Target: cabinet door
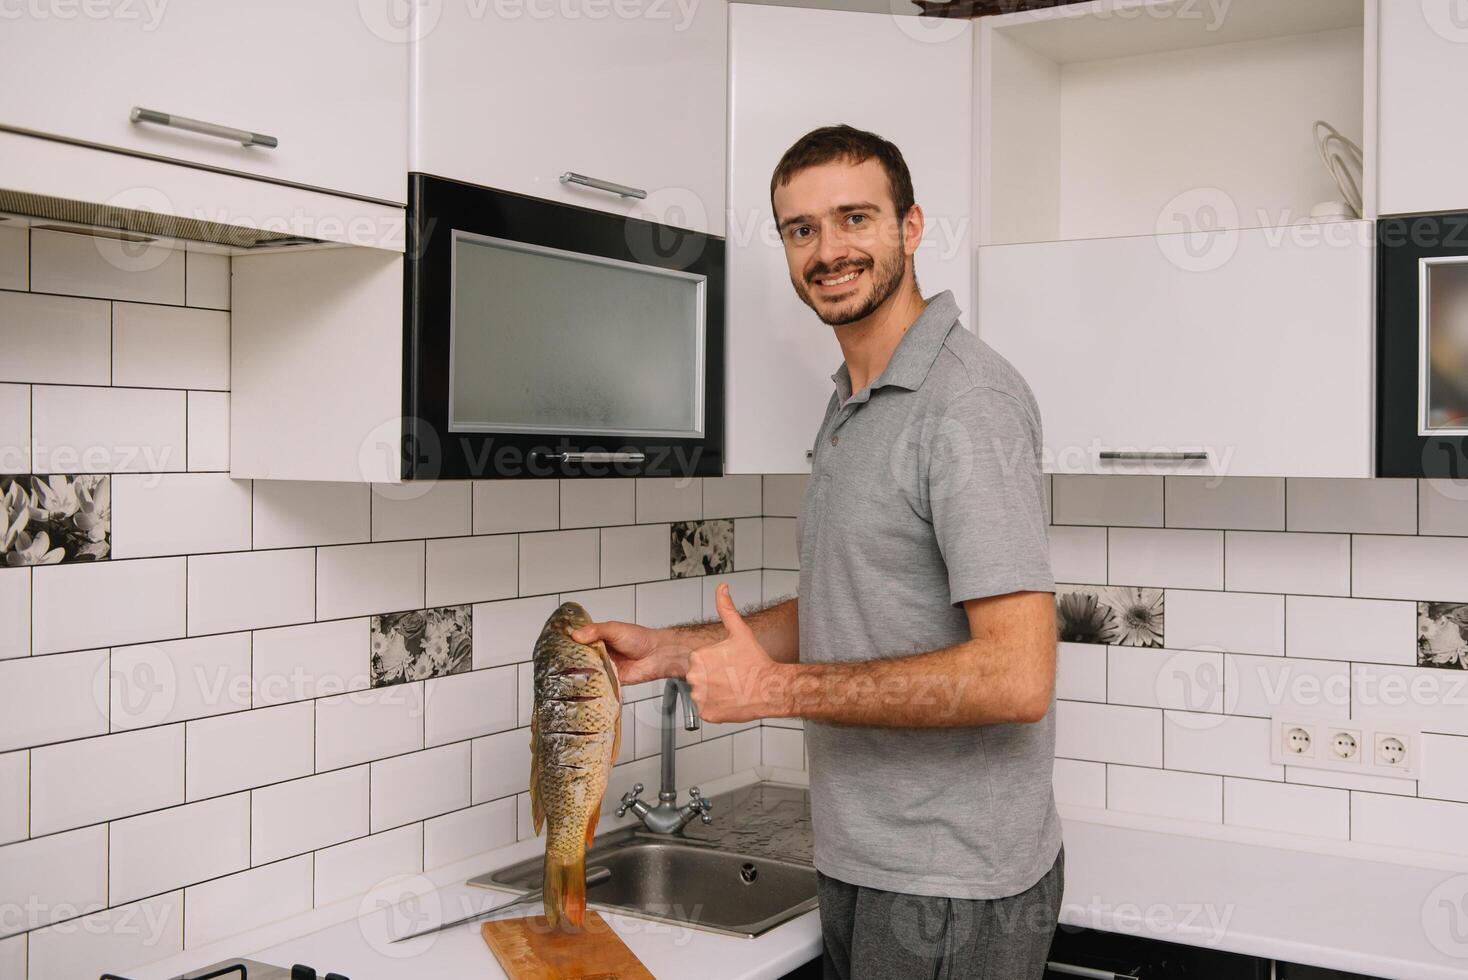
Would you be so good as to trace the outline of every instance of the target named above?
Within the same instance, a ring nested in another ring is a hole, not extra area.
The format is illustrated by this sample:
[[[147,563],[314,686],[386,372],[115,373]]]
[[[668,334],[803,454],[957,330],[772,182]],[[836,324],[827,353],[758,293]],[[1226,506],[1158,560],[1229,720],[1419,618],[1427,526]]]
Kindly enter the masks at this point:
[[[385,21],[375,32],[367,11],[373,3],[301,3],[294,0],[252,0],[248,3],[104,4],[108,17],[89,16],[84,4],[69,16],[29,16],[6,19],[0,70],[0,124],[312,187],[395,202],[406,201],[407,44],[393,37]],[[129,119],[134,106],[277,138],[277,147],[251,144]]]
[[[911,171],[916,199],[926,215],[927,231],[914,263],[924,296],[951,289],[971,328],[970,183],[971,26],[966,22],[918,23],[916,19],[882,14],[737,4],[731,8],[731,226],[728,251],[728,415],[725,471],[731,473],[809,473],[807,456],[833,387],[830,376],[843,359],[833,331],[795,296],[769,202],[770,177],[784,151],[810,129],[841,122],[872,131],[897,144]]]
[[[1468,209],[1468,183],[1463,176],[1463,160],[1468,157],[1468,128],[1462,124],[1468,112],[1468,10],[1460,0],[1421,0],[1417,2],[1380,3],[1379,68],[1379,210],[1383,215]]]
[[[1367,477],[1372,475],[1373,230],[1371,222],[1339,222],[1191,236],[1144,237],[985,247],[979,254],[980,336],[1017,366],[1032,387],[1040,407],[1045,438],[1045,469],[1061,473],[1179,473],[1239,476]],[[1111,462],[1099,458],[1106,451],[1156,453],[1207,452],[1206,462]]]
[[[414,88],[411,170],[614,213],[632,215],[720,236],[724,234],[726,152],[727,8],[725,0],[684,4],[653,0],[588,5],[575,16],[555,12],[550,4],[443,3],[439,20],[419,41]],[[646,191],[642,200],[559,180],[567,172]]]

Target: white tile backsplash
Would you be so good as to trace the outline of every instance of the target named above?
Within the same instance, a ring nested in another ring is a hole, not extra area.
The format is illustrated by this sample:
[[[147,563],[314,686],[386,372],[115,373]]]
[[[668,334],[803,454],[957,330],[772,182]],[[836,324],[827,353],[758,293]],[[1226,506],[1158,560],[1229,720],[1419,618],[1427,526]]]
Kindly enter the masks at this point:
[[[1223,589],[1223,532],[1207,530],[1155,529],[1112,527],[1108,533],[1108,582],[1120,585],[1200,589]]]
[[[1452,537],[1435,537],[1360,535],[1352,539],[1351,564],[1351,594],[1360,597],[1468,602],[1468,539]]]
[[[257,866],[364,836],[368,833],[369,766],[363,765],[324,773],[260,788],[251,793],[251,862]]]
[[[316,700],[316,769],[322,771],[342,767],[423,749],[424,698],[422,681]]]
[[[560,527],[566,529],[632,524],[636,518],[636,494],[635,481],[622,479],[563,480],[560,489]]]
[[[111,479],[112,517],[112,558],[117,559],[249,550],[251,546],[251,518],[252,498],[250,481],[231,480],[225,473],[179,473],[175,474],[115,474]]]
[[[1285,480],[1280,478],[1254,477],[1213,478],[1207,477],[1165,476],[1166,523],[1168,527],[1210,529],[1285,530]]]
[[[757,517],[762,514],[761,477],[755,474],[703,479],[703,518],[730,518]]]
[[[32,384],[32,429],[31,442],[32,469],[39,473],[160,472],[186,470],[186,392],[177,390],[110,388]]]
[[[259,707],[339,694],[368,687],[370,680],[367,652],[370,648],[370,630],[368,617],[355,618],[254,631],[252,641],[253,705]]]
[[[1178,649],[1217,650],[1276,656],[1285,654],[1285,596],[1249,593],[1167,589],[1165,597],[1167,646]]]
[[[0,225],[0,289],[11,290],[24,290],[28,288],[29,280],[29,241],[27,228],[13,225]]]
[[[252,705],[250,689],[251,646],[250,633],[238,632],[150,644],[116,647],[111,650],[110,680],[111,726],[113,732],[250,709]]]
[[[426,580],[425,605],[435,607],[480,602],[515,597],[518,592],[518,535],[498,535],[434,539],[426,542]]]
[[[1350,831],[1352,840],[1394,847],[1429,847],[1442,853],[1468,855],[1468,839],[1460,834],[1442,832],[1445,827],[1462,827],[1468,819],[1468,804],[1353,791],[1350,795]]]
[[[371,535],[371,487],[365,484],[277,480],[254,481],[253,506],[253,548],[270,549],[368,542]]]
[[[423,824],[410,824],[383,833],[375,834],[316,851],[314,871],[314,904],[318,908],[365,893],[383,881],[396,876],[415,875],[422,870]]]
[[[400,825],[421,821],[447,812],[464,809],[470,805],[470,743],[462,741],[371,763],[371,830],[375,833]]]
[[[557,480],[475,480],[472,485],[473,534],[494,534],[555,529],[559,526],[560,504],[560,486]]]
[[[1403,601],[1300,596],[1287,596],[1285,600],[1289,655],[1302,657],[1404,664],[1416,664],[1416,603]]]
[[[183,252],[171,250],[159,245],[139,245],[99,237],[33,229],[30,234],[30,289],[34,292],[96,297],[137,302],[183,305],[185,300],[185,261]]]
[[[29,935],[29,980],[69,980],[119,971],[124,977],[136,968],[182,951],[183,935],[182,891],[174,891],[139,902],[126,904],[58,925],[38,930]],[[6,972],[0,960],[0,976],[22,976]]]
[[[424,700],[425,704],[424,731],[426,745],[431,747],[470,739],[513,727],[516,721],[516,669],[506,666],[487,670],[475,670],[439,678],[430,678],[424,682]]]
[[[1344,790],[1225,777],[1223,800],[1224,823],[1235,826],[1345,840],[1350,838],[1349,793]]]
[[[175,805],[184,801],[184,725],[176,724],[40,747],[31,752],[30,792],[31,796],[30,835],[41,836]]]
[[[66,385],[108,385],[112,379],[111,306],[106,301],[15,292],[0,291],[0,323],[4,324],[5,342],[0,348],[0,381]]]
[[[30,805],[29,794],[29,753],[24,750],[0,754],[0,845],[28,838]]]
[[[29,655],[31,646],[31,594],[32,572],[29,567],[0,569],[0,623],[5,623],[5,628],[0,630],[0,660]]]
[[[472,802],[476,804],[527,791],[531,761],[529,729],[517,728],[473,740],[472,746],[471,767]],[[624,729],[623,742],[630,743],[632,739],[631,731]]]
[[[599,585],[599,553],[600,531],[592,528],[564,531],[522,534],[519,547],[520,576],[520,591],[522,596],[594,588]]]
[[[180,557],[43,566],[33,570],[31,621],[33,653],[37,654],[175,638],[185,635],[187,559]]]
[[[508,797],[429,819],[423,823],[423,863],[426,871],[459,861],[471,856],[509,845],[516,840],[518,797]]]
[[[1288,531],[1343,532],[1389,534],[1415,534],[1417,530],[1417,482],[1409,479],[1290,479],[1288,483]]]
[[[114,905],[165,892],[190,884],[248,868],[250,841],[250,793],[237,793],[132,817],[111,823],[106,866],[109,902]]]
[[[316,555],[311,548],[191,556],[188,560],[188,633],[197,635],[308,622],[315,618],[316,598],[314,594]]]
[[[0,938],[77,915],[98,911],[108,906],[108,826],[99,825],[11,844],[0,849],[0,907],[8,911],[0,923]]]
[[[224,391],[230,387],[230,316],[223,311],[115,302],[112,306],[112,383],[119,386]]]
[[[0,472],[14,474],[25,473],[32,470],[30,455],[31,408],[31,385],[0,383]]]
[[[1109,764],[1106,768],[1106,804],[1109,809],[1199,822],[1218,823],[1222,821],[1223,780],[1220,776],[1156,768]]]
[[[191,307],[225,310],[231,307],[231,269],[229,256],[196,251],[187,253],[185,257],[185,303]]]
[[[307,701],[189,722],[187,727],[188,753],[186,768],[188,800],[197,800],[305,776],[313,771],[314,733],[316,703]]]
[[[1351,537],[1342,534],[1228,531],[1226,535],[1225,588],[1230,591],[1245,591],[1349,596],[1351,587]]]
[[[1264,718],[1225,716],[1168,710],[1163,713],[1163,743],[1167,768],[1172,769],[1283,781],[1283,767],[1269,763],[1269,720]]]
[[[1106,808],[1107,765],[1103,763],[1056,758],[1053,772],[1053,790],[1057,804],[1098,808]]]
[[[1049,552],[1053,576],[1056,582],[1084,584],[1101,584],[1107,582],[1107,548],[1108,528],[1100,527],[1050,526],[1049,531]]]
[[[471,484],[466,481],[446,481],[434,483],[423,482],[372,486],[371,515],[373,541],[444,537],[471,534]]]
[[[108,731],[108,655],[105,649],[0,661],[0,751],[102,734]]]
[[[185,941],[190,948],[209,944],[228,936],[300,914],[312,908],[313,859],[310,854],[297,857],[190,887],[185,892]]]
[[[1056,702],[1055,751],[1057,758],[1062,758],[1158,767],[1162,766],[1162,712],[1154,708],[1066,701]]]
[[[559,605],[559,598],[554,594],[474,604],[472,637],[474,669],[479,669],[530,660],[534,645],[546,621]]]
[[[663,478],[639,478],[635,480],[636,486],[636,521],[640,523],[686,521],[699,520],[703,515],[703,480],[699,478],[685,479]]]
[[[1074,525],[1160,527],[1163,523],[1163,478],[1156,476],[1064,475],[1056,474],[1052,484],[1052,522],[1061,525]]]
[[[1061,642],[1058,646],[1055,697],[1065,700],[1077,700],[1103,702],[1107,701],[1107,663],[1109,648],[1101,644]]]
[[[335,546],[319,548],[316,553],[316,619],[334,619],[420,608],[424,607],[425,569],[425,541],[412,540],[371,544]]]
[[[225,392],[199,392],[189,391],[187,395],[186,411],[187,469],[196,472],[208,471],[215,472],[229,470],[229,394]]]
[[[654,524],[601,528],[600,561],[600,576],[602,585],[611,585],[642,582],[667,578],[669,574],[671,541],[669,524]]]

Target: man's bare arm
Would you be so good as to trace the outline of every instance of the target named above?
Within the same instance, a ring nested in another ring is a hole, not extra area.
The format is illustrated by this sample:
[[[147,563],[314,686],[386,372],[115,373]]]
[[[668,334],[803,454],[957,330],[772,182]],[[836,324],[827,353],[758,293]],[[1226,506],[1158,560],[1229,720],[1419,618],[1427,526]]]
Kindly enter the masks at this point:
[[[1035,722],[1045,717],[1054,689],[1056,646],[1054,596],[1047,592],[1020,592],[965,602],[972,639],[951,647],[909,656],[849,663],[780,663],[764,657],[750,637],[740,637],[737,617],[728,629],[732,638],[701,650],[694,656],[688,677],[707,721],[737,721],[751,718],[789,716],[849,725],[914,728],[971,726],[1003,722]]]
[[[795,597],[776,601],[740,615],[773,660],[784,663],[798,662],[799,643],[798,604]],[[698,649],[727,639],[728,631],[720,619],[707,622],[692,623],[666,628],[667,632],[686,642],[690,649]]]

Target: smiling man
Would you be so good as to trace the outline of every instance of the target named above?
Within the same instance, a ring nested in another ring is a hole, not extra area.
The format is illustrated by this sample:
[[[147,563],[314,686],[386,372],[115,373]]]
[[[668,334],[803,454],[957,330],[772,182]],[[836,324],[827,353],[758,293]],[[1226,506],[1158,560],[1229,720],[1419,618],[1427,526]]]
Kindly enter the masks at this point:
[[[1064,855],[1051,786],[1054,739],[1055,613],[1040,465],[1041,424],[1033,394],[1013,366],[962,326],[950,291],[922,298],[913,265],[925,222],[900,150],[874,134],[838,125],[809,132],[785,152],[771,180],[771,200],[795,292],[834,333],[845,359],[814,444],[811,476],[799,511],[799,597],[740,617],[725,584],[717,592],[718,622],[654,630],[615,621],[585,627],[575,638],[607,641],[624,683],[685,675],[703,717],[712,722],[784,717],[804,718],[827,978],[943,977],[1012,980],[1041,977],[1060,906]]]

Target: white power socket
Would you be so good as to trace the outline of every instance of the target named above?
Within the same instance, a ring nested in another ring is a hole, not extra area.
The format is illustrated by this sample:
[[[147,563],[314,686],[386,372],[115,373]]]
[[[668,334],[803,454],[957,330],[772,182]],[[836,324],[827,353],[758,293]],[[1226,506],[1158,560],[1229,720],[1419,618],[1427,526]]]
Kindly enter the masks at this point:
[[[1418,778],[1421,733],[1392,722],[1373,723],[1368,719],[1325,719],[1282,714],[1271,717],[1271,763],[1397,778]]]

